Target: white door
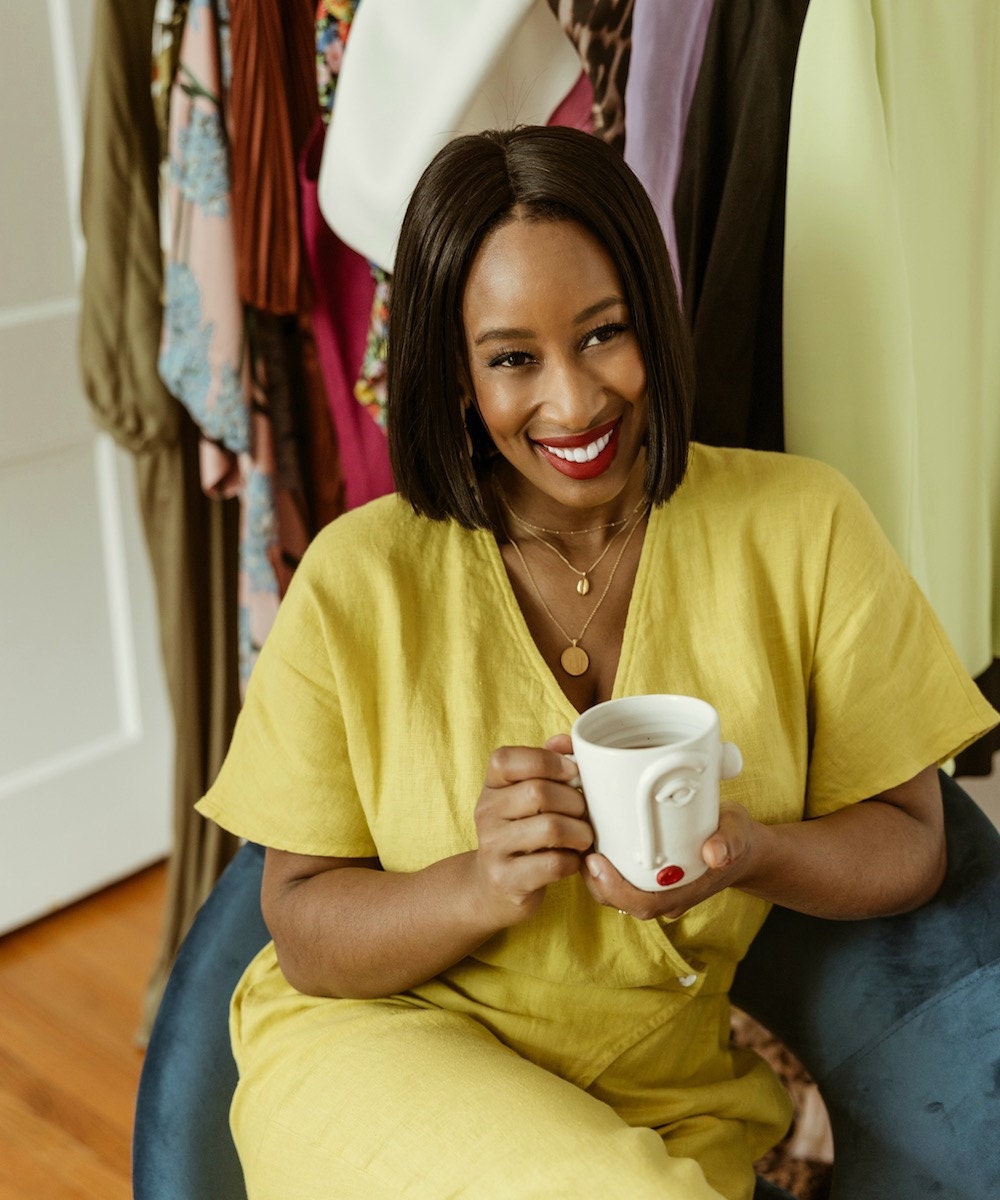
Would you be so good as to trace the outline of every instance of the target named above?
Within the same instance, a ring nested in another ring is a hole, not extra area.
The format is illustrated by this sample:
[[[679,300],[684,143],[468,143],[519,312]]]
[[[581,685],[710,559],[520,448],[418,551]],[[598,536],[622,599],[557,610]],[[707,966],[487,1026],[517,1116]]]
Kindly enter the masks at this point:
[[[169,844],[173,736],[159,656],[155,603],[134,491],[132,461],[94,428],[79,381],[77,359],[78,284],[84,255],[77,222],[83,97],[90,46],[93,0],[0,0],[0,278],[0,932],[10,929],[164,856]]]

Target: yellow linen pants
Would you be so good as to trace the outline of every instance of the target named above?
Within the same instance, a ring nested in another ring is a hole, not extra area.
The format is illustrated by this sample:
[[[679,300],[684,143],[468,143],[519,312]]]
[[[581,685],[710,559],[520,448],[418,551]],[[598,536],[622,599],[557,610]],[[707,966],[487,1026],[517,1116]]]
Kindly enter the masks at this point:
[[[775,1088],[772,1074],[756,1056],[703,1053],[719,1036],[706,1037],[703,1017],[671,1030],[693,1070],[663,1086],[662,1030],[640,1041],[609,1066],[586,1090],[520,1056],[472,1017],[394,1000],[354,1001],[289,999],[291,1005],[244,1004],[238,991],[233,1008],[233,1043],[241,1075],[230,1118],[251,1200],[555,1200],[560,1197],[641,1200],[750,1200],[754,1188],[753,1159],[780,1137],[789,1120],[787,1097]],[[728,1002],[719,996],[719,1013],[728,1028]]]

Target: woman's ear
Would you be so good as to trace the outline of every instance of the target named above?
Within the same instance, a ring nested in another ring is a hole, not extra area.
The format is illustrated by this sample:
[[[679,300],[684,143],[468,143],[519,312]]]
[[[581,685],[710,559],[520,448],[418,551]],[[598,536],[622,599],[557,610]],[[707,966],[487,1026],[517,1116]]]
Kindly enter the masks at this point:
[[[466,442],[472,461],[481,465],[495,457],[497,453],[496,447],[481,417],[471,394],[462,393],[463,415],[466,437]]]

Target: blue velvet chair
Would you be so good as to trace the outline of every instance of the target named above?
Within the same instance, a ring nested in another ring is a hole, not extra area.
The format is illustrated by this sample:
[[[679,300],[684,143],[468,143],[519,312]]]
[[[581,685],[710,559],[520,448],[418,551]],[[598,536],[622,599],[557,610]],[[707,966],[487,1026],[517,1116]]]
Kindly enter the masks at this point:
[[[774,908],[740,968],[733,991],[733,1001],[775,1033],[800,1059],[817,1082],[830,1114],[836,1148],[831,1200],[1000,1200],[1000,833],[955,782],[942,774],[949,849],[948,877],[936,899],[913,914],[861,922],[829,922]],[[228,1129],[228,1107],[236,1081],[227,1027],[228,999],[246,964],[268,938],[258,905],[263,851],[247,844],[230,864],[196,919],[173,968],[151,1036],[139,1088],[133,1143],[134,1200],[246,1200],[242,1175]],[[761,1180],[754,1200],[787,1200],[787,1193]]]

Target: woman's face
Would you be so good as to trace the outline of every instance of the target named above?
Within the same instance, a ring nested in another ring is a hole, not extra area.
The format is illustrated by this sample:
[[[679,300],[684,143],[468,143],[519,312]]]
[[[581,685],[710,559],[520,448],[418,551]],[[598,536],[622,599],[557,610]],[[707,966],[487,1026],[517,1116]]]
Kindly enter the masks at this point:
[[[582,511],[611,504],[623,497],[629,480],[642,479],[647,418],[645,369],[617,270],[603,246],[588,230],[572,221],[516,219],[494,230],[485,240],[472,264],[463,298],[462,315],[474,403],[499,452],[516,473],[503,472],[507,492],[537,513],[561,506]],[[639,494],[634,484],[628,491],[632,503]]]

